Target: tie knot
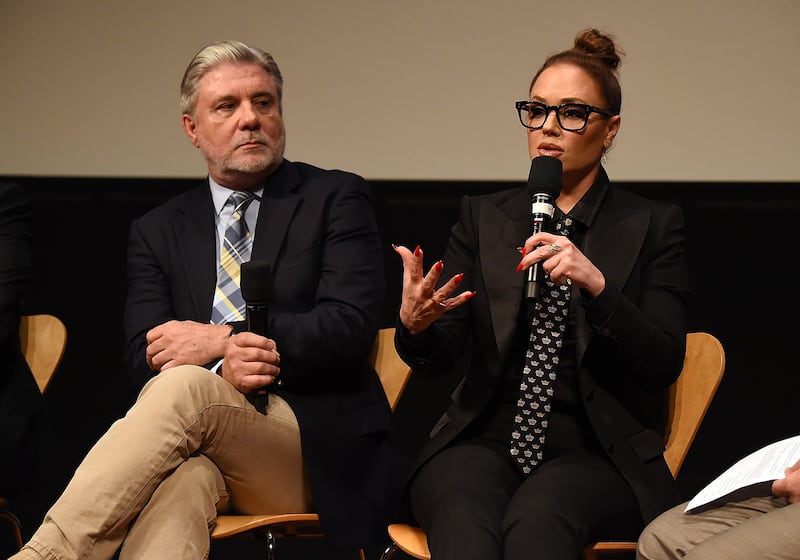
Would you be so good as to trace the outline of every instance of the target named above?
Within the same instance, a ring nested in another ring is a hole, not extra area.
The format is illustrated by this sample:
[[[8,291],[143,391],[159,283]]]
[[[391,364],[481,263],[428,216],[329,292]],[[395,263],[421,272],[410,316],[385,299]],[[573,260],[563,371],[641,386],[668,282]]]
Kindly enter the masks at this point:
[[[564,214],[559,214],[554,221],[554,229],[555,233],[568,237],[572,232],[574,224],[574,220],[568,215]]]
[[[246,210],[247,206],[256,198],[254,194],[248,191],[233,191],[230,195],[226,203],[228,205],[233,206],[234,212],[242,212]]]

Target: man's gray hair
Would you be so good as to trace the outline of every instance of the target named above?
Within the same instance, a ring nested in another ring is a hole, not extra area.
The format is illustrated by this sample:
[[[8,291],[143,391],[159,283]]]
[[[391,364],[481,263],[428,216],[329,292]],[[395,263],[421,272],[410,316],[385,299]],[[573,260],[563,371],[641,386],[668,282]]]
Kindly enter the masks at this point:
[[[181,84],[181,90],[180,107],[182,114],[193,115],[196,108],[198,83],[212,68],[221,63],[254,63],[260,65],[267,73],[273,77],[276,83],[279,108],[281,105],[283,78],[276,62],[270,54],[258,48],[249,46],[239,41],[222,41],[206,46],[196,54],[185,71]]]

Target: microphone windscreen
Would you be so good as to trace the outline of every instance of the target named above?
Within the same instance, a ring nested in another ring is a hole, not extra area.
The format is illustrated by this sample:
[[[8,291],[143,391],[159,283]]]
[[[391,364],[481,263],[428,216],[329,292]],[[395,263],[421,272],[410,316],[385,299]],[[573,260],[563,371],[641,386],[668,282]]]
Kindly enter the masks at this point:
[[[550,196],[554,199],[559,196],[562,186],[562,163],[560,159],[549,156],[540,156],[532,159],[531,164],[528,181],[528,189],[531,195],[540,194],[546,194]]]
[[[246,304],[268,304],[272,298],[274,289],[271,265],[268,261],[260,260],[253,260],[242,263],[241,268],[240,286],[243,298]]]

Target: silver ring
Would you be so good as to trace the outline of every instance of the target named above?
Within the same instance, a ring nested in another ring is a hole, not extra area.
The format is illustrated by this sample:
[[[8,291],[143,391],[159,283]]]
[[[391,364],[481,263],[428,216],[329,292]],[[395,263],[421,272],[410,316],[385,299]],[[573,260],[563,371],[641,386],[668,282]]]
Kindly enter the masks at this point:
[[[444,308],[446,308],[446,304],[442,301],[438,300],[433,297],[430,298],[430,299],[441,307]]]
[[[559,245],[554,243],[548,246],[549,251],[551,255],[553,255],[561,251],[562,249],[563,248]]]

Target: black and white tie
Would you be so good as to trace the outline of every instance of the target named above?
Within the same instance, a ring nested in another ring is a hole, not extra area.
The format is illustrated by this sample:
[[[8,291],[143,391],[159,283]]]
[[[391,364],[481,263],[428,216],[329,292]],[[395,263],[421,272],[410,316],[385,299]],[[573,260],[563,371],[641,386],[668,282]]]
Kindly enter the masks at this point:
[[[542,295],[535,303],[531,313],[531,330],[511,437],[510,452],[517,462],[523,474],[528,475],[542,459],[552,398],[555,387],[560,354],[569,306],[571,282],[556,286],[547,275]],[[569,235],[573,221],[569,216],[562,216],[553,223],[556,234]]]

